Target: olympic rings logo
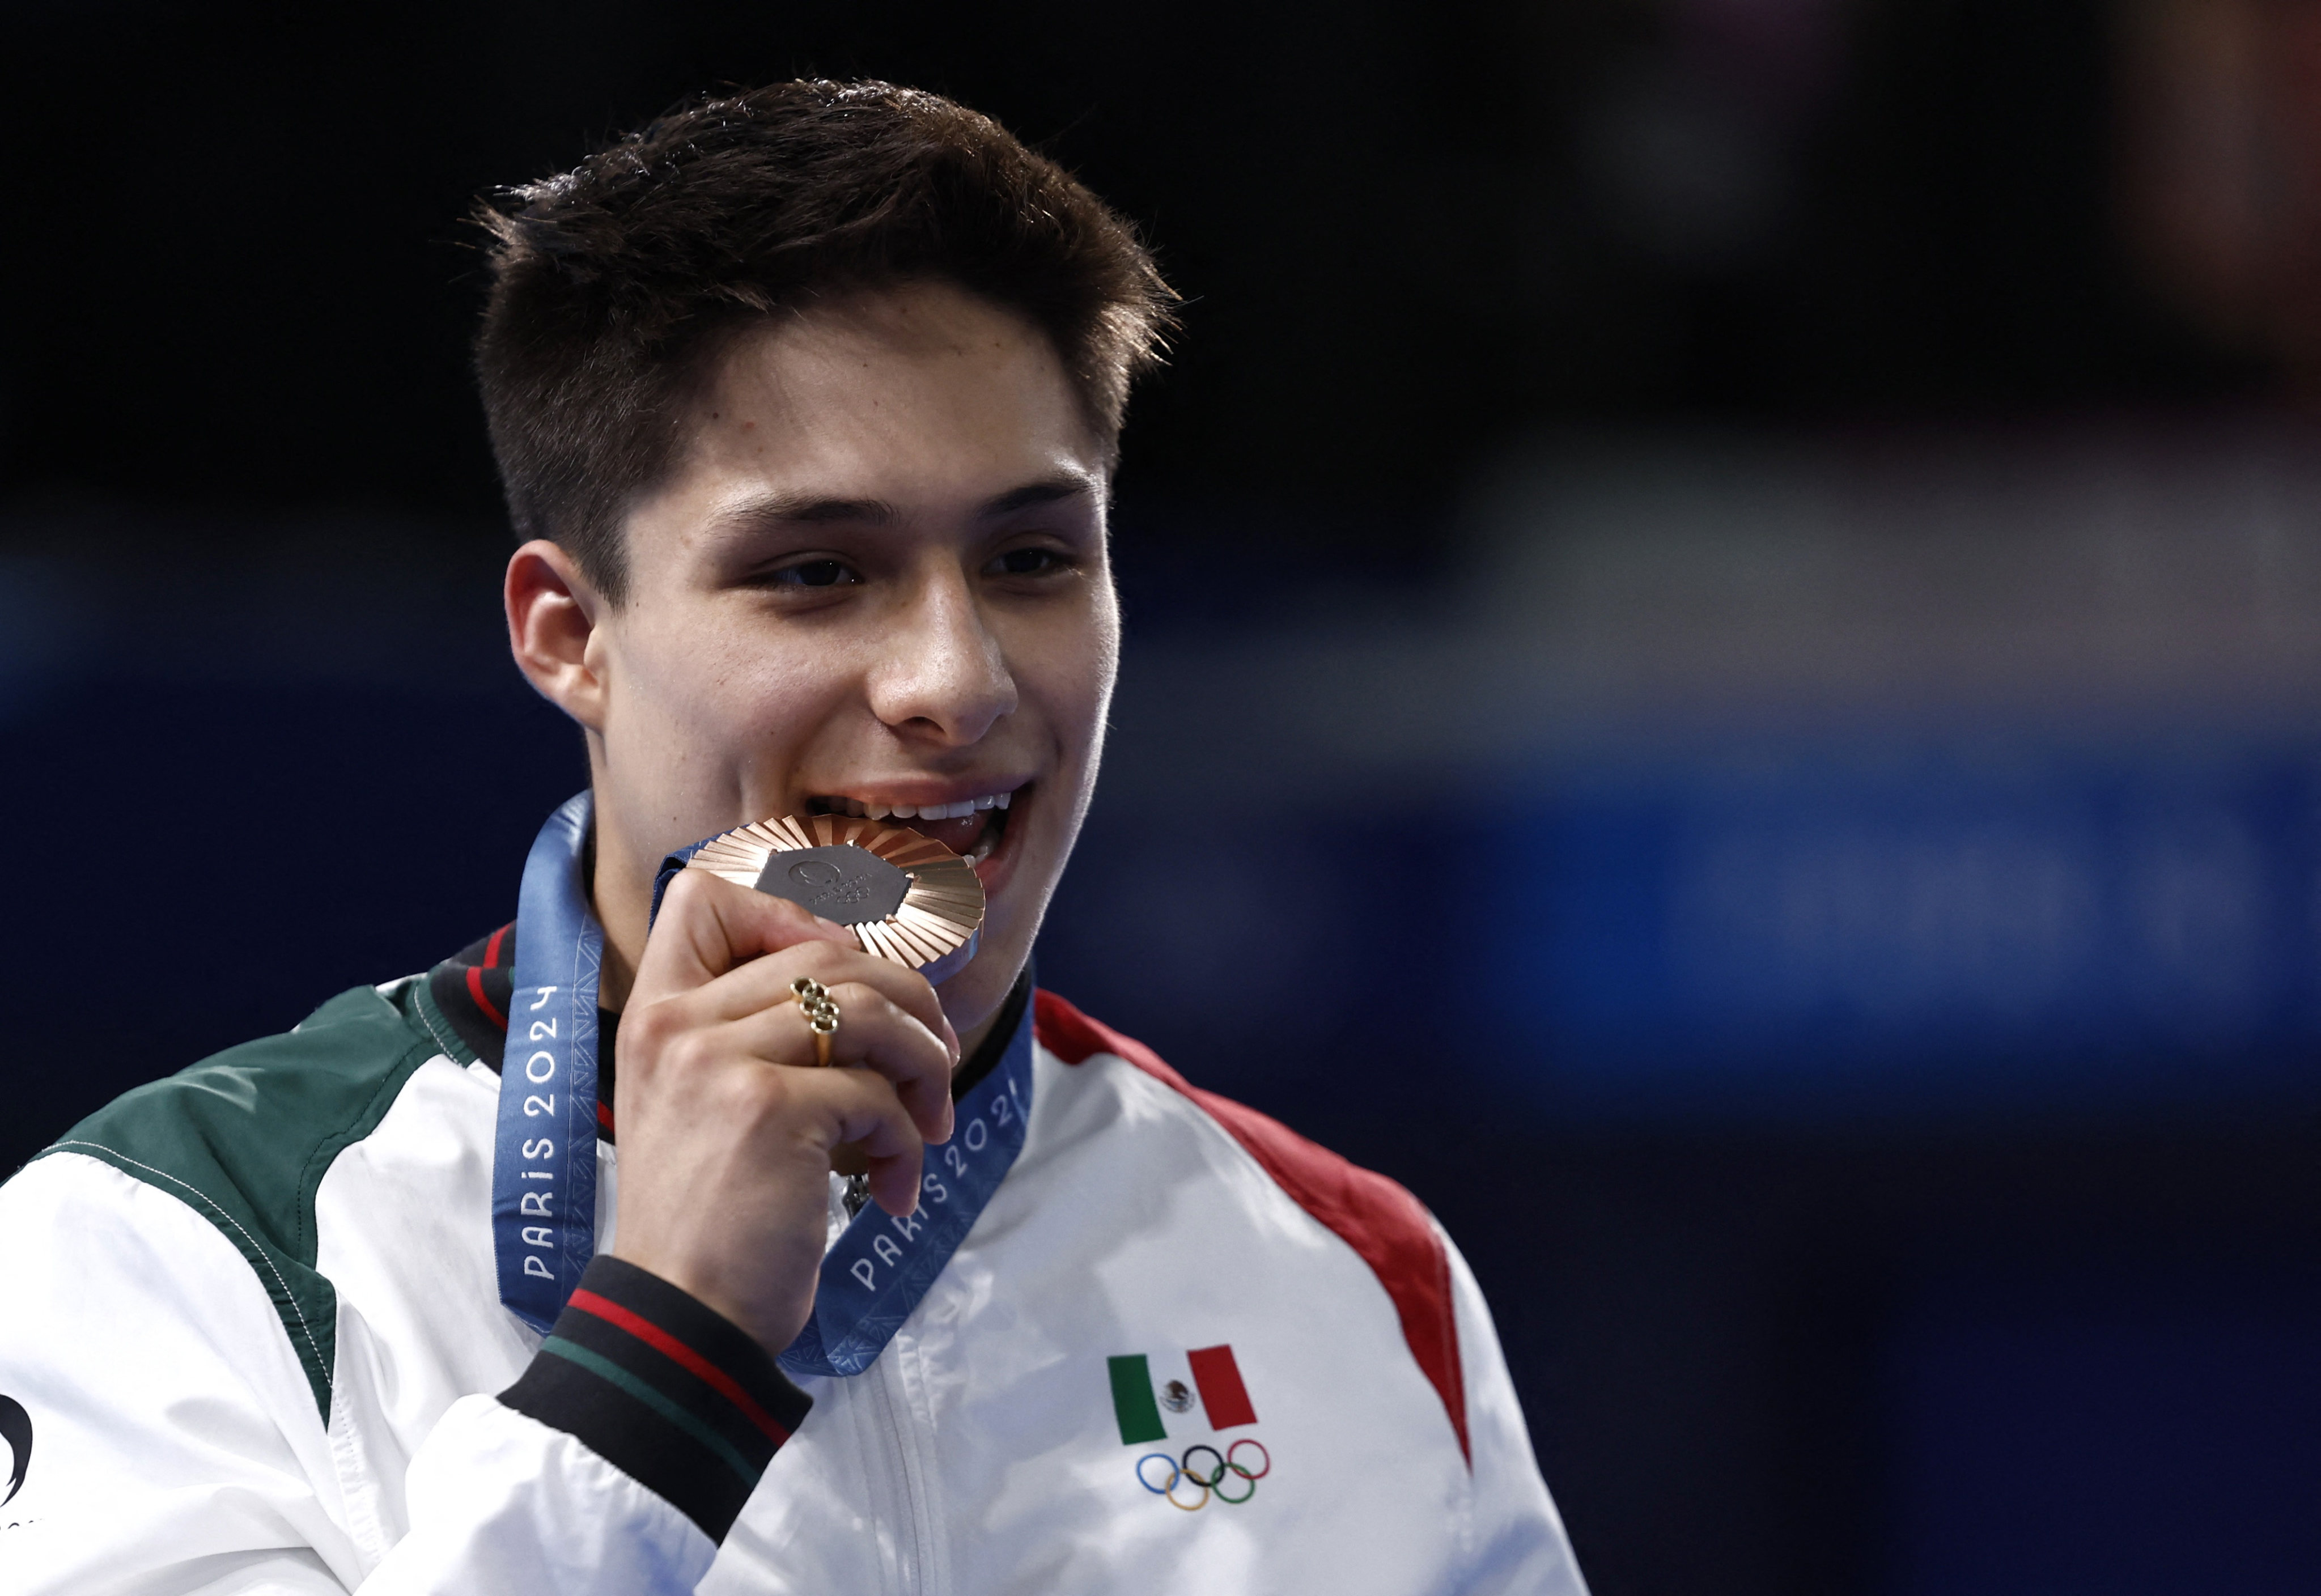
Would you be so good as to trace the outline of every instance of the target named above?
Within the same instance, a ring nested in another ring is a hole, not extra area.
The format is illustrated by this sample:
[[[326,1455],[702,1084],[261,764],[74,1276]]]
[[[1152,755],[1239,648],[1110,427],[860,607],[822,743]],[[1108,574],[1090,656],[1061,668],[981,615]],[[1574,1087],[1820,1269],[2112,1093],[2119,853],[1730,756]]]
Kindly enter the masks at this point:
[[[1233,1442],[1224,1454],[1203,1443],[1190,1446],[1179,1459],[1161,1453],[1147,1454],[1138,1459],[1134,1468],[1139,1483],[1181,1510],[1197,1511],[1206,1506],[1212,1496],[1230,1505],[1239,1505],[1254,1496],[1257,1482],[1270,1473],[1270,1455],[1260,1441],[1245,1437]],[[1165,1482],[1157,1484],[1146,1467],[1152,1462],[1161,1463],[1168,1471]],[[1242,1447],[1252,1448],[1261,1465],[1252,1470],[1237,1457]],[[1179,1500],[1176,1491],[1188,1483],[1200,1493],[1193,1500]],[[1206,1454],[1214,1460],[1214,1468],[1197,1467],[1192,1461],[1197,1454]],[[1235,1475],[1242,1484],[1237,1494],[1229,1492],[1225,1482]]]

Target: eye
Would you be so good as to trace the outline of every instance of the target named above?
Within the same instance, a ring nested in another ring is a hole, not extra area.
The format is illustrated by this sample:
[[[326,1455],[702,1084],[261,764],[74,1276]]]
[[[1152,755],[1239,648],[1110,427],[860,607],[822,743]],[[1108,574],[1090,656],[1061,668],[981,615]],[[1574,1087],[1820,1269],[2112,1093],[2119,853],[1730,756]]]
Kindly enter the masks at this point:
[[[789,588],[821,588],[860,583],[860,576],[842,561],[830,558],[817,558],[778,569],[765,578],[769,585]]]
[[[1055,551],[1040,546],[1028,546],[1010,550],[997,556],[988,568],[992,574],[1013,577],[1044,575],[1063,569],[1068,561]]]

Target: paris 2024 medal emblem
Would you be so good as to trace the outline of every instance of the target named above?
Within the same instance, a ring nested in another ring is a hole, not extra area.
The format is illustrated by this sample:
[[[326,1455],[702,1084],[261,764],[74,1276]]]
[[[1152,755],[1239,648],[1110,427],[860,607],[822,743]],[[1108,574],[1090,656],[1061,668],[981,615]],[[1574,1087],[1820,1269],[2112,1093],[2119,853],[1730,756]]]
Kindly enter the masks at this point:
[[[696,852],[686,866],[792,901],[851,931],[863,951],[918,970],[932,982],[942,982],[972,958],[986,907],[982,884],[967,862],[941,844],[905,827],[844,815],[815,815],[752,823],[713,838]]]

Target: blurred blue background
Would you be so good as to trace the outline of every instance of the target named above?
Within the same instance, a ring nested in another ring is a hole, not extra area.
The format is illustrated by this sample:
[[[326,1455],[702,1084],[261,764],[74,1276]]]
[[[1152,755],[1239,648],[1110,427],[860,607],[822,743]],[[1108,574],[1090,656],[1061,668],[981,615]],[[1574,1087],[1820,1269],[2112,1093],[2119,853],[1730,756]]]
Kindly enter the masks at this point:
[[[2312,1589],[2321,1541],[2321,7],[2306,0],[1684,0],[1215,6],[1151,15],[1033,3],[997,18],[917,5],[414,6],[316,14],[114,1],[15,14],[5,75],[19,150],[0,284],[0,825],[16,841],[0,946],[8,1092],[0,1169],[123,1089],[301,1016],[334,990],[421,968],[505,919],[538,819],[583,780],[577,741],[506,664],[495,593],[507,543],[463,360],[479,284],[457,218],[476,192],[552,169],[693,87],[814,71],[875,73],[952,91],[1042,141],[1148,227],[1189,303],[1178,355],[1131,418],[1116,527],[1130,638],[1100,799],[1041,944],[1042,980],[1187,1070],[1408,1184],[1445,1219],[1491,1296],[1543,1462],[1597,1592],[2276,1592]]]

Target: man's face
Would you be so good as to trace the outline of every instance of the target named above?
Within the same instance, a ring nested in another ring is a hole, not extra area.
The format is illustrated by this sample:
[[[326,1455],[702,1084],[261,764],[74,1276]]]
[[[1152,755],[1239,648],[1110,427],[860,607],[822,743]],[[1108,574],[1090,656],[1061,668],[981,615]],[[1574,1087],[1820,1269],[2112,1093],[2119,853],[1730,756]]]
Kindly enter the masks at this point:
[[[629,595],[598,616],[587,658],[602,686],[590,745],[599,813],[597,898],[615,940],[633,908],[638,924],[659,859],[674,848],[752,820],[810,812],[889,813],[972,859],[990,901],[979,954],[941,991],[962,1035],[988,1019],[1023,964],[1090,798],[1117,657],[1118,615],[1106,558],[1105,454],[1047,338],[1028,322],[963,291],[933,284],[863,296],[768,324],[724,357],[671,477],[635,504],[625,524]]]

